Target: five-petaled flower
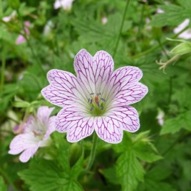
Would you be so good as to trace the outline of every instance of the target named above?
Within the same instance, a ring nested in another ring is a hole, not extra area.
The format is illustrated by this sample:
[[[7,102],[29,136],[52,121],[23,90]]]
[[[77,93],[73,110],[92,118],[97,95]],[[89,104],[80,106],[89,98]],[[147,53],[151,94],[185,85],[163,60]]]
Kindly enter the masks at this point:
[[[49,108],[46,106],[41,106],[38,110],[36,115],[34,116],[30,115],[25,123],[24,121],[22,125],[23,131],[24,132],[18,135],[11,141],[10,146],[9,154],[11,154],[15,155],[21,153],[20,157],[19,158],[21,162],[26,162],[35,154],[39,147],[44,147],[48,145],[50,140],[50,135],[54,130],[55,132],[55,116],[50,117],[50,115],[54,108]]]
[[[130,132],[134,132],[138,130],[140,126],[138,114],[135,108],[128,106],[139,101],[148,93],[148,88],[138,81],[142,78],[142,72],[138,67],[128,66],[122,67],[114,71],[114,63],[112,57],[106,51],[99,51],[92,57],[84,48],[75,56],[74,65],[76,76],[68,72],[56,69],[50,70],[47,75],[48,80],[50,84],[42,90],[42,95],[50,102],[55,105],[62,107],[57,116],[56,123],[56,130],[60,132],[67,132],[67,140],[70,142],[76,142],[90,135],[95,131],[99,138],[109,143],[117,143],[121,142],[123,135],[123,130]]]

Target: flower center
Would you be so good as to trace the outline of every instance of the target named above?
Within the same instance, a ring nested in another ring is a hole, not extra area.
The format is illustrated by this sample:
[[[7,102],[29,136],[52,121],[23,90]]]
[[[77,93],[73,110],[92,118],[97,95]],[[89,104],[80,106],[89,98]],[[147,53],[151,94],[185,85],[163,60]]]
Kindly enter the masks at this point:
[[[33,127],[33,132],[36,137],[42,138],[44,136],[45,132],[45,127],[41,122],[37,121],[35,121],[34,128]]]
[[[91,114],[91,115],[96,116],[100,116],[104,114],[106,110],[105,105],[106,105],[106,101],[101,95],[101,93],[96,94],[92,93],[90,94],[91,98],[88,99],[89,106],[89,110]]]

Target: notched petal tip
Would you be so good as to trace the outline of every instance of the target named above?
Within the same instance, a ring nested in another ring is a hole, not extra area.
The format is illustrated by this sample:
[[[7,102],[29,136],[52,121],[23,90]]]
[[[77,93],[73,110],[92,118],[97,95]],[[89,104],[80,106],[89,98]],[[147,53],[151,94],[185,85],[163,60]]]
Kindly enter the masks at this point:
[[[79,58],[85,57],[89,59],[92,59],[92,55],[85,49],[80,49],[82,50],[78,51],[79,52],[75,55],[74,60],[74,66],[76,62],[82,59]]]
[[[95,130],[99,138],[108,143],[117,144],[121,142],[123,137],[123,131],[122,133],[121,123],[119,123],[116,119],[109,117],[101,117],[96,119]]]

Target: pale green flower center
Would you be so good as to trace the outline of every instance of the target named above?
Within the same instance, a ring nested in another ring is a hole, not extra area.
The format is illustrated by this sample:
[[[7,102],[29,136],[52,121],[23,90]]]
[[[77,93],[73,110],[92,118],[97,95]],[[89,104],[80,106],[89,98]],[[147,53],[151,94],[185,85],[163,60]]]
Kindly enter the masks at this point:
[[[99,116],[103,115],[106,111],[106,101],[101,95],[101,93],[96,94],[92,93],[91,92],[90,97],[88,100],[88,109],[91,115],[94,116]]]

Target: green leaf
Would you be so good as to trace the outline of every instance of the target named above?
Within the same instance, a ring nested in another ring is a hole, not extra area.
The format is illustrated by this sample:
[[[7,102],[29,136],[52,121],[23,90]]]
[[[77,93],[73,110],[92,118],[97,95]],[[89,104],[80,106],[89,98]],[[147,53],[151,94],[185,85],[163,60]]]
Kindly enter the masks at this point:
[[[151,162],[153,162],[162,158],[157,152],[156,148],[154,146],[151,142],[148,136],[149,136],[149,132],[147,131],[134,136],[128,137],[124,135],[123,143],[119,145],[116,147],[116,151],[121,153],[121,154],[118,159],[116,165],[116,173],[117,181],[114,182],[116,183],[120,183],[123,191],[136,190],[137,186],[140,181],[143,181],[144,174],[145,172],[142,165],[142,161]],[[106,174],[107,176],[107,171]]]
[[[56,190],[61,191],[72,191],[70,190],[76,191],[80,191],[84,190],[82,188],[76,180],[71,178],[58,164],[52,161],[41,160],[37,161],[33,160],[29,167],[29,169],[27,169],[21,172],[19,172],[19,176],[25,181],[25,183],[29,185],[31,191],[38,191],[36,190],[45,191],[52,191]]]
[[[133,140],[133,147],[137,157],[142,160],[148,162],[153,162],[163,158],[158,154],[156,147],[151,143],[151,141],[149,137],[149,131],[144,131],[146,132],[139,133]]]
[[[71,172],[71,176],[75,178],[77,178],[82,171],[83,169],[84,154],[84,150],[82,150],[82,153],[80,157],[73,167],[72,166]]]
[[[119,179],[122,187],[122,191],[130,191],[136,190],[136,188],[138,184],[139,181],[143,181],[144,171],[143,167],[142,166],[138,160],[134,151],[130,149],[128,149],[122,154],[121,154],[117,161],[116,168],[117,176]]]
[[[187,111],[185,112],[180,114],[174,118],[172,118],[165,120],[164,126],[162,128],[160,134],[163,135],[168,133],[172,133],[173,134],[177,132],[183,128],[189,130],[191,130],[191,120],[190,122],[191,111]]]
[[[172,5],[164,5],[160,7],[164,12],[165,13],[160,13],[155,15],[152,20],[151,24],[154,26],[160,27],[165,26],[175,26],[181,23],[184,19],[189,18],[190,18],[190,13],[191,9],[189,7],[191,6],[185,7],[187,8],[175,5],[170,4]]]
[[[152,190],[159,191],[163,190],[166,191],[175,191],[173,187],[169,184],[163,181],[165,179],[170,176],[171,172],[166,168],[161,168],[161,166],[158,166],[153,168],[148,172],[147,173],[144,178],[144,183],[141,183],[138,188],[137,191],[154,191]]]

